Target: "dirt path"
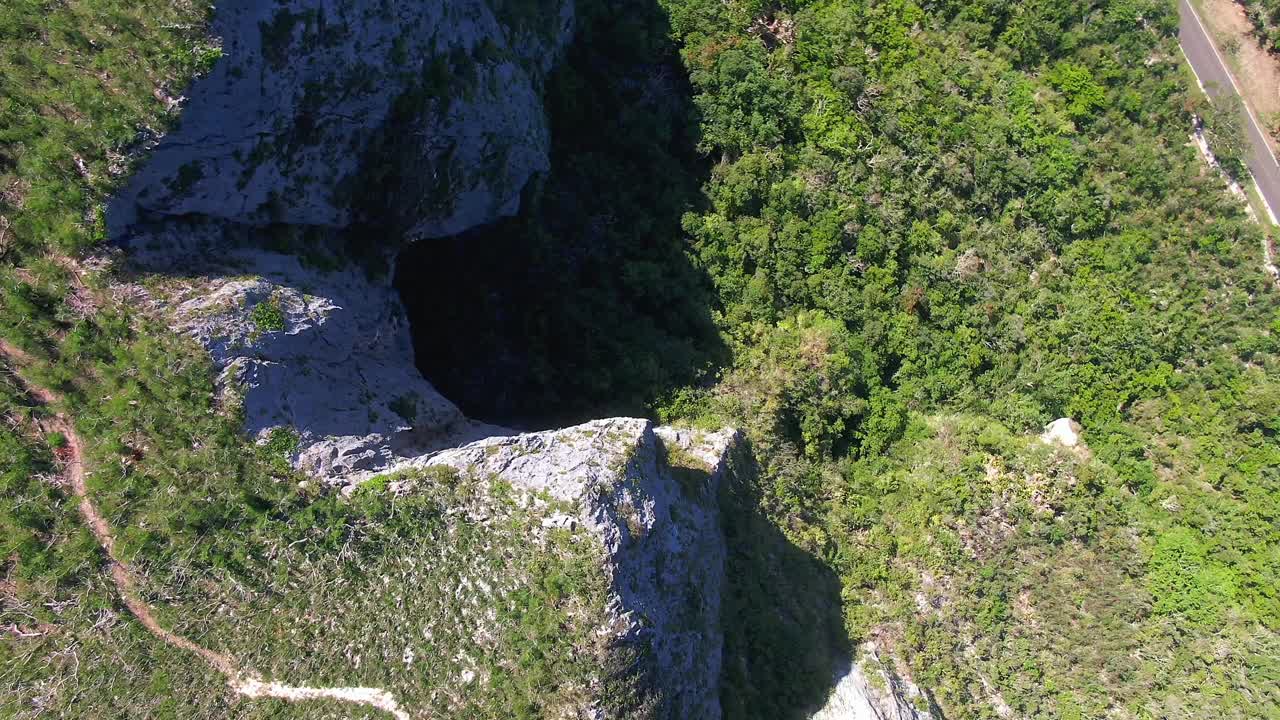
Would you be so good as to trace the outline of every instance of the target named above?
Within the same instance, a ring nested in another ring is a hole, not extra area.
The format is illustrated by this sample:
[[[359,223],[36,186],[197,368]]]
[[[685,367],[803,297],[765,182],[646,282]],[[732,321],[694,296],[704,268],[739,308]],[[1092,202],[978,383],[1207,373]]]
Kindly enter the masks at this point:
[[[79,511],[108,558],[111,577],[126,607],[149,632],[167,644],[196,655],[227,678],[229,686],[237,693],[250,698],[273,698],[296,701],[303,700],[328,699],[371,707],[389,713],[398,720],[410,720],[410,714],[402,709],[392,694],[380,688],[358,687],[325,688],[287,685],[264,681],[254,672],[240,669],[231,657],[202,646],[165,628],[156,620],[151,607],[141,598],[132,569],[117,557],[114,537],[109,524],[92,501],[86,482],[83,442],[69,420],[60,412],[40,422],[43,431],[60,433],[65,439],[65,481],[79,501]],[[23,389],[42,406],[53,407],[60,399],[48,389],[27,381],[16,371],[33,363],[30,355],[0,338],[0,354],[9,360]]]
[[[1276,258],[1275,243],[1270,233],[1265,233],[1262,241],[1264,254],[1264,268],[1275,284],[1280,288],[1280,268],[1275,264]]]

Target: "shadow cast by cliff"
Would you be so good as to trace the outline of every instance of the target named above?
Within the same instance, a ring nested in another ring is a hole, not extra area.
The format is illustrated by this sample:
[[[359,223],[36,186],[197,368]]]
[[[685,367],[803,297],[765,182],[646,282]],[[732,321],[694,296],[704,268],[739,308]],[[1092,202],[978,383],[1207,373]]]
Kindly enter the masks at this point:
[[[712,320],[710,282],[686,257],[680,217],[698,206],[709,165],[696,151],[698,121],[665,13],[651,0],[611,0],[579,3],[575,39],[558,69],[549,78],[544,98],[551,122],[551,172],[526,187],[519,215],[451,237],[422,242],[408,248],[398,259],[395,283],[409,310],[419,369],[469,415],[511,426],[538,429],[572,424],[596,417],[645,414],[653,400],[674,388],[695,382],[707,369],[724,362],[726,353]]]
[[[720,700],[726,720],[803,720],[822,707],[840,676],[847,672],[853,651],[843,625],[840,581],[833,571],[817,558],[790,542],[775,524],[764,515],[760,508],[759,469],[745,440],[731,458],[734,467],[720,493],[721,517],[728,550],[726,588],[722,603],[725,646]]]

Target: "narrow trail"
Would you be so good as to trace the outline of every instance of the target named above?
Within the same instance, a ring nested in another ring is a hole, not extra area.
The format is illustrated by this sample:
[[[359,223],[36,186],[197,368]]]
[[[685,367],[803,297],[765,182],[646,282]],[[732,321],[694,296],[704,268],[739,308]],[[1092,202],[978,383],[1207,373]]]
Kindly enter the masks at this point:
[[[1274,243],[1273,238],[1270,232],[1264,232],[1263,242],[1264,262],[1264,269],[1278,287],[1280,287],[1280,268],[1275,263],[1276,258],[1273,248]]]
[[[232,691],[249,698],[273,698],[293,701],[327,699],[371,707],[388,713],[398,720],[410,720],[410,714],[402,708],[391,693],[380,688],[362,687],[320,687],[292,686],[263,680],[254,672],[240,669],[230,656],[202,646],[163,627],[156,619],[152,610],[139,593],[134,573],[128,564],[118,558],[115,547],[115,539],[109,524],[92,501],[86,482],[83,442],[70,421],[62,413],[54,413],[40,423],[45,432],[59,432],[65,439],[65,481],[77,498],[79,511],[108,558],[110,574],[119,594],[128,610],[148,631],[166,644],[196,655],[226,677]],[[52,407],[60,400],[52,391],[28,381],[19,374],[19,368],[33,364],[31,355],[0,338],[0,354],[10,361],[15,377],[26,392],[42,406]]]
[[[1280,288],[1280,268],[1275,264],[1276,254],[1273,250],[1273,237],[1272,230],[1280,225],[1280,220],[1271,214],[1270,207],[1264,204],[1270,223],[1266,222],[1252,206],[1244,189],[1229,175],[1221,167],[1209,146],[1204,134],[1197,121],[1197,125],[1190,137],[1198,149],[1202,158],[1211,170],[1216,171],[1226,183],[1228,189],[1244,206],[1250,218],[1263,229],[1261,245],[1263,260],[1263,270],[1277,287]]]

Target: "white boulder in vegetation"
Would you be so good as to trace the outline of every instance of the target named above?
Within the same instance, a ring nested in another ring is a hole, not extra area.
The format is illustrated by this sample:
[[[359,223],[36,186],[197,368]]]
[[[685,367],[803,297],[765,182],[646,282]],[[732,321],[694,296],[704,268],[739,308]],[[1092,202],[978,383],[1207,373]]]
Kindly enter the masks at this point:
[[[1074,448],[1082,444],[1081,435],[1082,427],[1075,421],[1069,418],[1059,418],[1045,426],[1041,439],[1045,444],[1059,444],[1068,448]]]

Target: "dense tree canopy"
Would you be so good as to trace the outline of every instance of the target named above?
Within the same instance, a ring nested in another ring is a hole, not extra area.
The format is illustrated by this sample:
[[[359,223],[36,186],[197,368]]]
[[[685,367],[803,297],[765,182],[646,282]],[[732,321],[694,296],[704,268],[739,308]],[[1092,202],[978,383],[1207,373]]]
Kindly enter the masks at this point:
[[[794,540],[829,560],[843,576],[848,631],[894,646],[948,717],[992,717],[1001,704],[1026,717],[1258,717],[1280,713],[1274,656],[1278,631],[1276,485],[1277,322],[1280,298],[1261,269],[1261,234],[1186,145],[1194,99],[1175,44],[1176,8],[1169,2],[799,2],[777,3],[666,1],[696,93],[703,150],[716,160],[706,191],[712,207],[685,215],[684,227],[718,291],[722,327],[737,357],[716,388],[677,394],[664,408],[669,415],[748,426],[765,465],[768,510]],[[1043,424],[1062,415],[1082,423],[1089,453],[1054,455],[1032,438]]]

